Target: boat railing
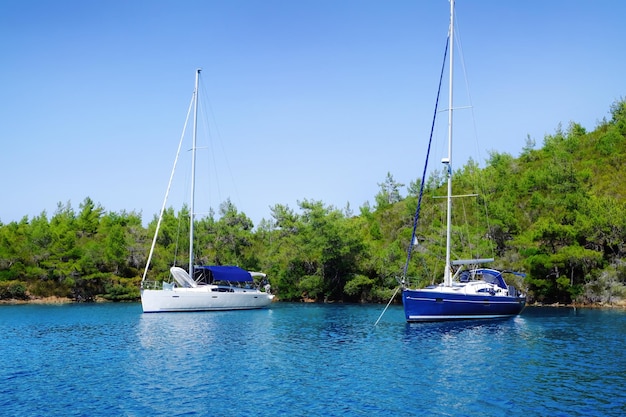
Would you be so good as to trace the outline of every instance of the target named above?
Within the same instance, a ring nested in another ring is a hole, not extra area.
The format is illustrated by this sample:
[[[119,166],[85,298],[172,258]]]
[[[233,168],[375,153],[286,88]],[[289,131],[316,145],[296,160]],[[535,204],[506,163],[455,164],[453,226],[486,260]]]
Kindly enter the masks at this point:
[[[142,287],[143,289],[154,290],[163,289],[161,282],[157,281],[149,281],[147,280],[142,283]],[[164,282],[163,282],[163,284],[168,284]]]

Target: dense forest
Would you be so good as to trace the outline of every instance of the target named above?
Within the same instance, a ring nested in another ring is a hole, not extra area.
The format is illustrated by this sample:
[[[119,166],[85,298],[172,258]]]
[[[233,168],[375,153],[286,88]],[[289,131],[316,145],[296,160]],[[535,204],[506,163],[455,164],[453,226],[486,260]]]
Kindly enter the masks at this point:
[[[612,104],[609,119],[603,119],[591,133],[575,122],[545,137],[539,149],[530,136],[518,157],[492,151],[483,167],[471,159],[454,173],[454,195],[478,195],[455,200],[453,228],[453,252],[455,257],[495,257],[494,267],[525,272],[515,284],[529,294],[529,302],[552,303],[615,303],[626,298],[626,139],[626,99]],[[421,179],[406,186],[395,181],[391,172],[380,184],[373,206],[366,202],[355,214],[350,207],[336,208],[320,201],[302,200],[296,209],[280,204],[271,207],[271,217],[255,225],[229,201],[222,202],[218,212],[197,220],[197,262],[204,264],[233,264],[267,273],[279,300],[299,301],[386,302],[392,297],[405,266]],[[139,286],[157,221],[155,216],[145,228],[140,214],[133,212],[110,213],[87,197],[76,210],[68,203],[59,203],[51,217],[46,213],[6,224],[0,222],[0,299],[27,299],[52,296],[67,297],[78,301],[139,299]],[[435,198],[445,194],[445,172],[435,171],[426,179],[417,232],[418,241],[406,273],[413,285],[426,285],[440,280],[445,250],[443,231],[445,199]],[[171,264],[186,265],[189,210],[166,209],[149,277],[167,281]]]

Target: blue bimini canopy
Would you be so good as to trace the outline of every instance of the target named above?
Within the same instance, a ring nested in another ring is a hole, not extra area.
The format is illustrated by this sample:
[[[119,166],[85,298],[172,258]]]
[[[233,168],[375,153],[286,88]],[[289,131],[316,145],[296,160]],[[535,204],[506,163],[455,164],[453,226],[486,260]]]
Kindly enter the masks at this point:
[[[251,274],[247,271],[243,269],[236,266],[195,266],[194,269],[199,270],[208,270],[212,273],[213,277],[213,281],[247,282],[249,281],[253,281]]]
[[[477,269],[476,272],[478,274],[482,274],[482,277],[485,281],[498,286],[504,289],[508,288],[500,271],[484,268],[486,269]]]

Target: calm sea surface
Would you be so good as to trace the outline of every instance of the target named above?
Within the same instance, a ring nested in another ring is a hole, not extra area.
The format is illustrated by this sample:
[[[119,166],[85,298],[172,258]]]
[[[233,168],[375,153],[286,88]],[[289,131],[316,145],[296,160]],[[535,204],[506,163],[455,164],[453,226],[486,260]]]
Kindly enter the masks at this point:
[[[504,321],[445,324],[405,324],[401,306],[390,307],[377,326],[373,327],[384,306],[277,304],[266,310],[230,312],[142,314],[140,304],[52,305],[0,306],[0,411],[7,416],[401,416],[413,415],[456,416],[626,416],[626,311],[608,310],[528,307],[520,317]]]

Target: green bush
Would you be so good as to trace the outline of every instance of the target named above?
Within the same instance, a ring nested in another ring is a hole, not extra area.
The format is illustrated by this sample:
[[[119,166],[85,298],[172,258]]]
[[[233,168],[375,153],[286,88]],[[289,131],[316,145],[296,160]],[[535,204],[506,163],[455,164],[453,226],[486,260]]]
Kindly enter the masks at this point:
[[[26,289],[26,283],[16,280],[0,282],[0,300],[26,300],[29,298]]]

